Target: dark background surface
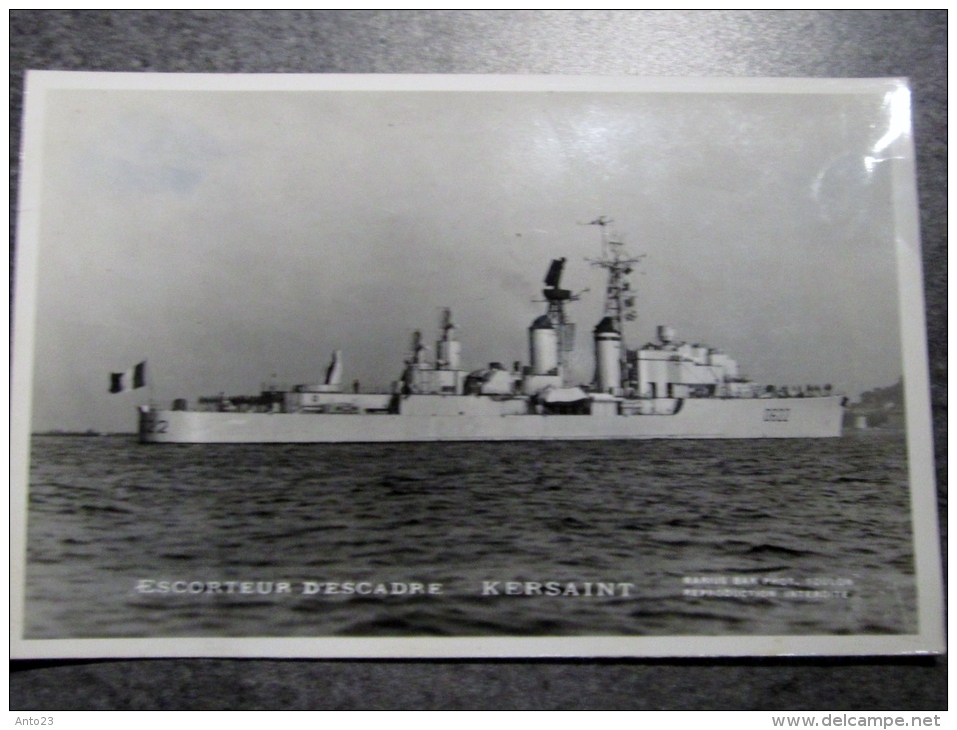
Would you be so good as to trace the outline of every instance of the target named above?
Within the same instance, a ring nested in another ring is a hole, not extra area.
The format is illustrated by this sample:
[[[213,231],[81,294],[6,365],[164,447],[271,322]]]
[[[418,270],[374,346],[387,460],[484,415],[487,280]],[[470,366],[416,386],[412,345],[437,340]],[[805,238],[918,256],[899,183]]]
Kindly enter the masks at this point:
[[[910,77],[913,95],[937,477],[943,539],[946,546],[946,310],[947,252],[946,233],[947,11],[225,11],[10,11],[11,191],[15,202],[24,70],[37,69],[166,72],[449,73],[525,73],[672,76]],[[11,663],[10,709],[26,711],[97,709],[717,709],[938,710],[947,708],[947,659],[939,658],[491,661],[141,660]]]

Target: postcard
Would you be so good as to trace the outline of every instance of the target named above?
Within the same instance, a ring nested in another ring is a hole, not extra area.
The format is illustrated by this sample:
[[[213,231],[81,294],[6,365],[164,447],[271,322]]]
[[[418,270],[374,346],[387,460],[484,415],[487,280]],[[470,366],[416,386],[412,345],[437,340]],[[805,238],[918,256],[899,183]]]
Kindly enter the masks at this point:
[[[318,657],[557,657],[935,653],[943,651],[942,602],[909,87],[902,79],[849,80],[452,76],[187,75],[32,72],[27,76],[16,258],[12,425],[12,654],[14,658],[191,656]]]

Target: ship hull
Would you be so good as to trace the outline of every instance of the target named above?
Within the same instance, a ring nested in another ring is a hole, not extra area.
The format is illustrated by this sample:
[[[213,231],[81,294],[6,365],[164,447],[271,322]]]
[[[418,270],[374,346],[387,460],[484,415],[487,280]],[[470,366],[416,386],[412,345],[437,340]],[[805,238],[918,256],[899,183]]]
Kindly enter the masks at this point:
[[[621,440],[698,438],[817,438],[841,436],[842,398],[836,397],[751,399],[686,399],[672,415],[480,415],[476,416],[444,415],[261,413],[146,410],[140,413],[140,440],[147,443],[311,443],[578,440]]]

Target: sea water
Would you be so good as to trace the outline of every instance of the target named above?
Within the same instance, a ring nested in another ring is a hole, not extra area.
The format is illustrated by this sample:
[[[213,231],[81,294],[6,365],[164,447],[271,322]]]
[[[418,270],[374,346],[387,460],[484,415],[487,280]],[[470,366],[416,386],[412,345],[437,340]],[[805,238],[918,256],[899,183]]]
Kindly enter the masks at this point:
[[[630,635],[745,635],[913,633],[916,629],[916,596],[904,435],[874,430],[833,439],[371,444],[306,444],[140,445],[133,436],[33,436],[30,471],[25,626],[26,638],[123,637]]]

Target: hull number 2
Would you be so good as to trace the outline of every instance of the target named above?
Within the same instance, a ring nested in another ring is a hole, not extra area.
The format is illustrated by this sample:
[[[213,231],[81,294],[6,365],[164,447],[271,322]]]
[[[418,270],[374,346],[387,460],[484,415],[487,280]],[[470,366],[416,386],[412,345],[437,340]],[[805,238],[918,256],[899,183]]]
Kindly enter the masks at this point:
[[[763,420],[767,422],[786,422],[789,420],[790,408],[766,408],[764,411],[764,416]]]

